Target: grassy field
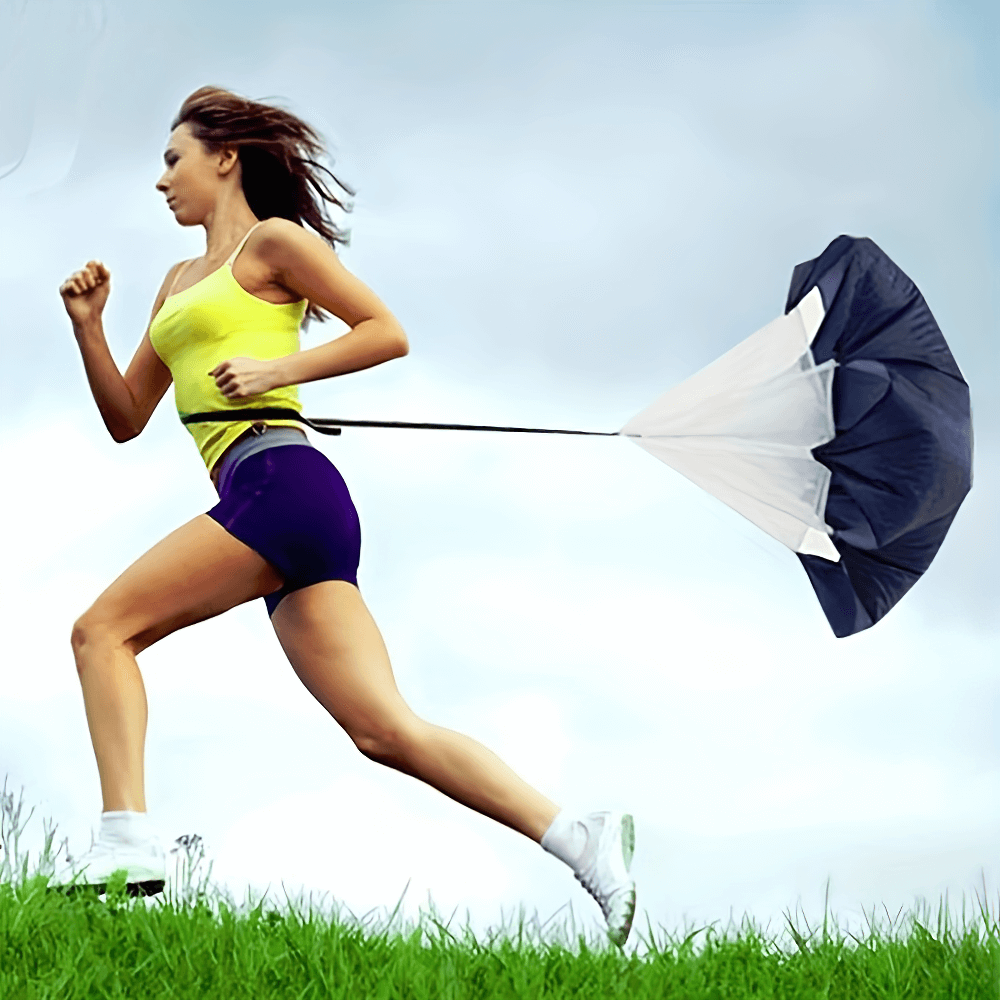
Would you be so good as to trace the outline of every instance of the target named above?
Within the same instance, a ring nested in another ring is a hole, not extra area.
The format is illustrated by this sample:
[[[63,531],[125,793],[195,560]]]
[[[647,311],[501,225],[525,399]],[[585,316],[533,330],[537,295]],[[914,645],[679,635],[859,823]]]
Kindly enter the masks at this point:
[[[204,856],[198,837],[181,838],[174,850],[180,863],[163,896],[130,898],[122,880],[110,883],[105,897],[89,891],[68,893],[48,889],[44,872],[52,835],[46,827],[46,845],[34,874],[18,855],[9,812],[0,864],[0,999],[93,998],[321,998],[445,1000],[464,998],[651,997],[726,1000],[769,998],[999,1000],[1000,989],[1000,900],[995,912],[977,895],[973,918],[956,922],[943,902],[935,915],[926,907],[881,923],[872,915],[865,935],[844,934],[829,918],[816,927],[790,920],[783,935],[765,935],[746,917],[741,926],[691,928],[680,934],[636,925],[624,952],[564,925],[542,929],[535,921],[521,921],[482,935],[451,927],[431,911],[408,923],[393,912],[380,919],[359,919],[291,903],[282,909],[265,909],[263,901],[239,905],[197,872]]]

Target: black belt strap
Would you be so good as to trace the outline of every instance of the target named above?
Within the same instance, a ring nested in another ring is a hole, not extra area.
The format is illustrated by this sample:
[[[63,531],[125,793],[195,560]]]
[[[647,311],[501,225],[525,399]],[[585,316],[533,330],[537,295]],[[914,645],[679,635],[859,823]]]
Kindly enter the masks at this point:
[[[185,425],[202,422],[238,422],[247,420],[286,419],[293,419],[306,425],[320,433],[338,436],[341,432],[339,427],[317,426],[315,422],[291,409],[272,407],[263,408],[239,409],[195,413],[181,416],[181,422]]]
[[[592,436],[618,436],[618,432],[601,432],[574,430],[486,425],[475,425],[417,422],[357,420],[318,418],[306,418],[294,410],[281,408],[253,408],[228,410],[189,414],[181,417],[183,425],[200,422],[236,421],[270,419],[295,419],[321,434],[339,435],[342,427],[383,427],[390,428],[538,433]]]

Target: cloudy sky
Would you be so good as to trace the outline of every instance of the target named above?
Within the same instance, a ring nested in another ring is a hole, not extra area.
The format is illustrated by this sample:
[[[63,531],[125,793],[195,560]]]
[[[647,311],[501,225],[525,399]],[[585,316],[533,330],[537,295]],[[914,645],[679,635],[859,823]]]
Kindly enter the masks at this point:
[[[71,271],[97,256],[114,274],[105,330],[121,367],[129,362],[166,269],[203,251],[202,231],[178,228],[154,188],[171,117],[187,93],[208,82],[287,104],[326,135],[338,175],[358,191],[343,260],[392,308],[410,335],[411,355],[377,369],[302,388],[307,413],[319,416],[518,423],[614,430],[653,399],[782,312],[792,270],[842,233],[873,238],[922,289],[972,389],[976,436],[975,484],[933,566],[898,607],[871,631],[835,640],[795,555],[628,441],[368,430],[314,440],[344,473],[363,519],[362,590],[386,638],[401,691],[421,716],[476,736],[556,802],[583,809],[626,808],[636,816],[639,913],[668,928],[748,913],[779,928],[786,907],[822,915],[824,888],[843,923],[859,922],[861,911],[996,891],[1000,880],[1000,584],[997,580],[998,413],[998,13],[986,2],[383,3],[6,0],[0,7],[1,385],[11,411],[3,436],[5,567],[0,615],[7,643],[0,667],[0,774],[82,851],[99,819],[100,789],[68,640],[72,622],[119,572],[172,528],[213,506],[216,496],[168,394],[142,437],[122,446],[109,440],[89,392],[57,287]],[[294,678],[258,601],[167,639],[140,657],[150,703],[146,796],[162,839],[202,834],[218,880],[235,893],[324,891],[357,912],[393,905],[409,880],[408,913],[427,901],[485,927],[522,906],[544,920],[570,901],[582,925],[597,927],[597,909],[563,866],[526,839],[363,757]],[[341,333],[337,320],[304,333],[305,347]]]

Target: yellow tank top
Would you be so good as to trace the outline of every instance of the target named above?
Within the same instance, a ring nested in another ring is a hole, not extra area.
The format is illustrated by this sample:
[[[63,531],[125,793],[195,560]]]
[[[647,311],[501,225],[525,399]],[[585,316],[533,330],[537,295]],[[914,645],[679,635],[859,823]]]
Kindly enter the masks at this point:
[[[224,265],[191,286],[167,297],[150,325],[150,340],[155,351],[171,372],[178,415],[218,410],[282,406],[301,412],[297,386],[286,386],[266,393],[237,400],[229,400],[218,390],[214,378],[208,374],[218,363],[238,356],[269,360],[295,353],[299,348],[299,329],[308,305],[307,299],[285,304],[269,303],[246,291],[232,275],[232,263],[259,222],[249,230]],[[252,425],[251,421],[208,423],[194,423],[186,425],[196,443],[207,468],[211,469],[229,445]],[[302,427],[296,420],[267,419],[268,425]]]

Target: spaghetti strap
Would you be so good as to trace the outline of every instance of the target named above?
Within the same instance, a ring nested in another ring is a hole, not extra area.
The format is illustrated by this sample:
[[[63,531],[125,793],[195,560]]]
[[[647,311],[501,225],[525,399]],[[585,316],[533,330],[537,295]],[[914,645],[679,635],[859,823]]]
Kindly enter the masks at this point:
[[[226,262],[226,265],[231,268],[234,261],[252,233],[264,220],[260,220],[250,228],[234,250]]]
[[[186,261],[184,261],[178,269],[167,293],[166,298],[169,298],[174,293],[177,283],[181,276],[196,259],[193,258]]]

